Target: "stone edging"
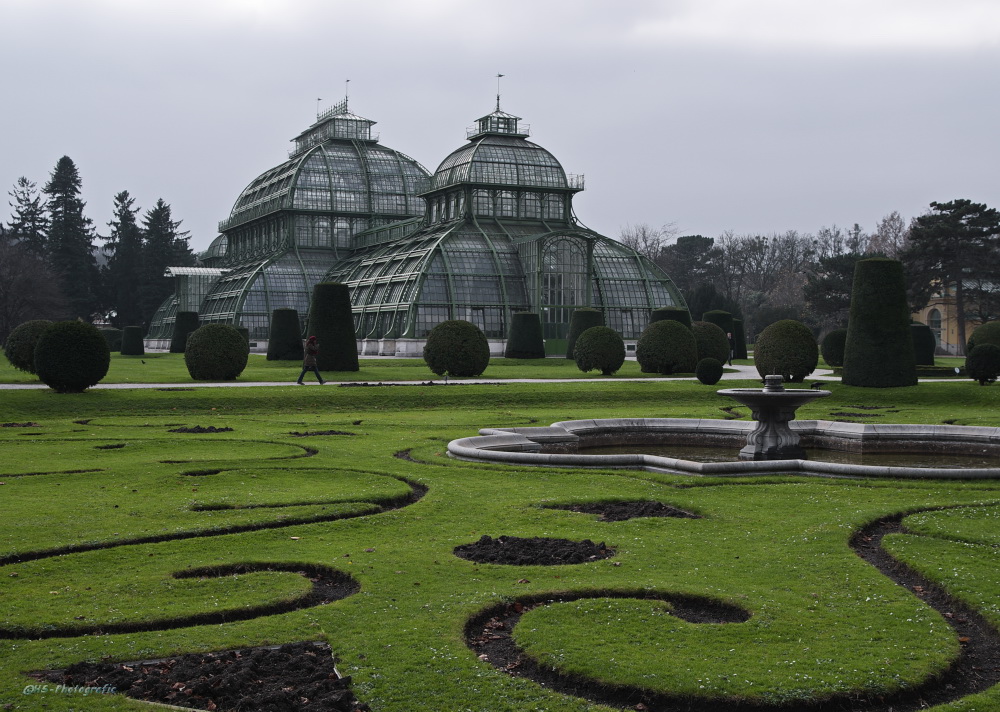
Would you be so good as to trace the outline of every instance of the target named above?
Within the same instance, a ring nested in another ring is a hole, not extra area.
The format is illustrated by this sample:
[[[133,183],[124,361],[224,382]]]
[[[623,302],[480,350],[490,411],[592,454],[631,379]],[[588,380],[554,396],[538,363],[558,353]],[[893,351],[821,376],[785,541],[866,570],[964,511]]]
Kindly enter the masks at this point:
[[[576,454],[582,440],[591,446],[603,445],[660,443],[741,446],[754,422],[703,419],[629,418],[562,421],[547,427],[487,428],[480,430],[480,435],[453,440],[447,445],[450,457],[469,461],[555,467],[632,469],[699,476],[748,476],[758,474],[795,474],[832,477],[880,477],[903,478],[1000,479],[1000,468],[934,468],[857,465],[800,460],[742,461],[706,463],[643,454],[593,455]],[[990,427],[943,425],[865,424],[816,420],[791,422],[804,444],[854,452],[905,451],[932,453],[948,452],[963,446],[1000,455],[1000,428]]]

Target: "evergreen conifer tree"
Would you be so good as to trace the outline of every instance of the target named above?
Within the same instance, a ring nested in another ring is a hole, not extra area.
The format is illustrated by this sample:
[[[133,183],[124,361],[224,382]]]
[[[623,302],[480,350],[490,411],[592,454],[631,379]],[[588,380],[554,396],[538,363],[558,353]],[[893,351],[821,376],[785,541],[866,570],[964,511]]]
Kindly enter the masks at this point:
[[[143,324],[142,301],[142,266],[143,234],[135,218],[139,208],[133,208],[134,200],[126,190],[114,196],[114,215],[108,225],[111,229],[104,249],[108,254],[108,263],[104,273],[109,305],[115,313],[111,320],[113,325],[119,328]]]
[[[94,233],[91,220],[83,215],[85,204],[81,197],[81,181],[75,163],[67,156],[63,156],[57,163],[43,192],[49,197],[46,203],[49,223],[49,229],[46,252],[48,260],[53,270],[61,279],[71,315],[90,321],[98,306],[97,291],[99,275],[93,250]]]
[[[181,222],[172,220],[171,207],[162,198],[157,200],[156,204],[144,214],[142,227],[143,239],[141,303],[143,322],[146,326],[164,299],[174,291],[173,279],[164,276],[166,268],[172,266],[192,266],[195,262],[195,257],[188,244],[189,232],[179,230]]]
[[[8,224],[6,239],[15,242],[39,257],[45,257],[49,222],[35,183],[24,177],[19,177],[9,195],[13,200],[10,205],[13,209],[12,217]]]

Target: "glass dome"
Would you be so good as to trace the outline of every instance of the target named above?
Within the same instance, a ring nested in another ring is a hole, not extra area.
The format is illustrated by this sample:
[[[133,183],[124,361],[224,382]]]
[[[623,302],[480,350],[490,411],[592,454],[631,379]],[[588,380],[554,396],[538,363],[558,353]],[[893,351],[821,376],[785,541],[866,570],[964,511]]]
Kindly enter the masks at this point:
[[[685,305],[680,294],[664,272],[630,248],[579,225],[571,209],[572,195],[583,189],[583,177],[568,175],[550,152],[528,140],[516,117],[498,110],[480,119],[468,136],[470,142],[446,156],[433,176],[417,189],[427,204],[422,221],[391,237],[389,228],[370,230],[358,236],[358,245],[367,245],[333,267],[324,279],[350,285],[357,335],[362,340],[423,339],[436,324],[452,318],[474,322],[489,339],[505,339],[513,312],[531,310],[539,313],[551,353],[564,349],[571,313],[579,307],[594,307],[604,311],[606,322],[628,339],[636,339],[648,322],[652,308]]]
[[[203,323],[220,322],[247,327],[253,340],[268,339],[271,313],[275,308],[295,308],[304,323],[313,287],[337,261],[353,252],[357,233],[423,214],[424,203],[416,196],[416,183],[429,174],[416,160],[378,143],[370,128],[375,122],[348,112],[346,100],[317,117],[317,121],[296,137],[288,160],[260,175],[239,194],[228,219],[218,225],[222,234],[210,248],[210,265],[226,270],[200,304]]]

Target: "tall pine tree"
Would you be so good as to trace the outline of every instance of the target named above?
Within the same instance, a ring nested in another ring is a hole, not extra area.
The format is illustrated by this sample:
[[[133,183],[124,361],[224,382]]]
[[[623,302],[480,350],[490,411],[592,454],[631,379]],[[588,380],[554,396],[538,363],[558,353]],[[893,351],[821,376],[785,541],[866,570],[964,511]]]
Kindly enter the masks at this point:
[[[163,300],[174,291],[173,279],[164,276],[166,268],[172,266],[191,266],[195,264],[195,257],[188,244],[188,232],[179,230],[181,222],[172,220],[171,207],[161,197],[154,206],[143,215],[143,251],[142,270],[143,278],[142,301],[144,325],[148,327],[148,323]]]
[[[134,200],[126,190],[115,195],[113,219],[107,224],[111,229],[104,248],[108,256],[108,264],[103,273],[108,304],[114,313],[110,320],[116,328],[143,324],[144,316],[141,302],[143,287],[142,261],[143,255],[143,234],[136,219],[139,208],[133,208]]]
[[[979,279],[994,280],[1000,253],[1000,211],[965,199],[958,199],[946,203],[932,202],[930,212],[915,219],[911,226],[908,246],[901,257],[907,272],[912,308],[923,308],[935,293],[952,296],[955,305],[959,347],[962,354],[966,343],[967,291]]]
[[[14,201],[9,203],[13,210],[6,234],[7,239],[17,243],[39,257],[45,257],[49,223],[45,209],[35,183],[22,176],[16,182],[9,194]]]
[[[75,163],[67,156],[63,156],[57,163],[43,192],[48,196],[46,206],[50,225],[47,246],[47,258],[54,272],[61,280],[67,299],[71,316],[91,321],[98,305],[97,291],[99,275],[93,250],[94,233],[91,220],[83,215],[85,204],[81,198],[81,181]]]

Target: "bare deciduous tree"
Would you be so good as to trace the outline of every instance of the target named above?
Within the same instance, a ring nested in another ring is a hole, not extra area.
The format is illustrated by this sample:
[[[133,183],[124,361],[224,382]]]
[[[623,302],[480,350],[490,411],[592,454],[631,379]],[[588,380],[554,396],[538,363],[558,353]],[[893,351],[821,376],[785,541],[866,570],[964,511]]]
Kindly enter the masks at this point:
[[[654,261],[658,259],[662,251],[678,231],[674,223],[668,223],[659,228],[655,228],[645,223],[640,223],[635,225],[627,224],[620,229],[617,241],[633,249],[640,254]]]

